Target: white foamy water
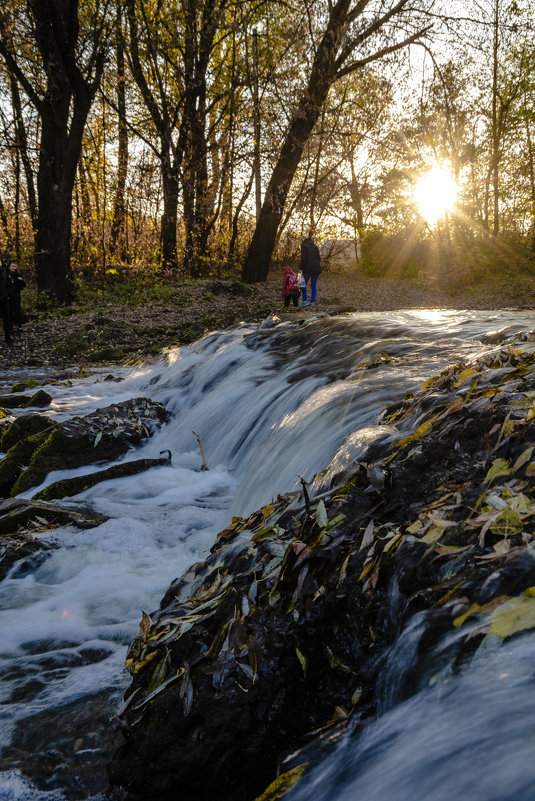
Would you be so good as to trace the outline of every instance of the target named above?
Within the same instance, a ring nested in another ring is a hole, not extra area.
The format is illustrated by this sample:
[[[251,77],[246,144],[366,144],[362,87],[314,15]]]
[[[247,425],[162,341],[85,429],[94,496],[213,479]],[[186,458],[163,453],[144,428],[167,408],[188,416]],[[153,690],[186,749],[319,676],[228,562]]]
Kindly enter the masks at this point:
[[[113,375],[124,379],[118,383],[103,380],[110,370],[99,370],[69,386],[47,386],[54,403],[46,413],[59,421],[141,395],[163,403],[173,416],[143,447],[129,452],[122,460],[157,457],[162,450],[172,450],[172,463],[131,477],[104,482],[63,503],[88,505],[111,519],[97,528],[85,532],[71,528],[42,536],[60,546],[35,559],[16,563],[0,586],[0,747],[7,748],[17,732],[32,726],[32,716],[113,687],[118,702],[130,679],[123,669],[127,644],[137,632],[142,610],[156,609],[171,580],[205,555],[219,530],[225,527],[233,514],[251,512],[281,492],[294,491],[301,476],[308,480],[325,467],[349,434],[374,427],[383,409],[453,362],[470,359],[491,348],[501,339],[530,328],[532,317],[528,312],[410,312],[354,314],[296,325],[271,321],[261,326],[244,326],[208,336],[194,345],[171,352],[156,363],[137,368],[112,368]],[[0,799],[55,799],[63,788],[40,791],[10,770],[0,776]],[[92,471],[89,467],[51,473],[43,484]],[[367,371],[357,366],[383,352],[393,359]],[[200,472],[201,459],[194,431],[200,435],[209,470]],[[50,750],[56,748],[51,730]],[[24,494],[31,498],[37,487]]]

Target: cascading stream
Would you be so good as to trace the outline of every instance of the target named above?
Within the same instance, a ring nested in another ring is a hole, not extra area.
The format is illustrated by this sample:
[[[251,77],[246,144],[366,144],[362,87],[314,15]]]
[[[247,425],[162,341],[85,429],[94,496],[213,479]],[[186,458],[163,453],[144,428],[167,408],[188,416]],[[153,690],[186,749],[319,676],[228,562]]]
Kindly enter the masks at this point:
[[[233,514],[249,513],[279,494],[296,490],[300,477],[309,480],[326,466],[351,433],[351,458],[359,458],[384,409],[453,362],[467,361],[496,346],[508,336],[530,329],[531,315],[525,312],[491,312],[410,311],[384,314],[370,313],[311,320],[301,325],[270,319],[260,326],[244,326],[208,336],[190,347],[170,352],[156,364],[112,370],[122,383],[102,381],[108,370],[100,370],[68,387],[46,386],[54,400],[50,415],[61,421],[122,400],[143,395],[164,403],[174,417],[141,448],[123,458],[153,458],[168,448],[173,454],[172,463],[136,476],[104,482],[65,503],[85,503],[111,519],[91,532],[71,529],[39,536],[60,546],[35,558],[16,563],[0,586],[0,656],[1,696],[0,744],[4,758],[0,784],[0,799],[56,799],[73,792],[72,777],[80,765],[91,762],[94,740],[84,729],[85,718],[77,719],[79,729],[67,748],[53,722],[60,709],[64,720],[87,699],[112,692],[116,709],[129,678],[123,669],[126,645],[137,632],[142,609],[155,609],[171,580],[204,554]],[[26,766],[23,756],[41,766],[34,777],[40,789],[27,782],[5,761]],[[47,476],[45,484],[89,471],[82,467],[76,471],[57,471]],[[200,454],[193,430],[199,434],[210,470],[200,472]],[[322,788],[317,799],[346,798]],[[77,798],[89,798],[93,788],[76,787]],[[74,764],[71,773],[54,767],[54,761]],[[397,796],[363,794],[365,801]],[[443,796],[428,794],[426,801],[440,801]],[[24,494],[30,498],[39,487]]]

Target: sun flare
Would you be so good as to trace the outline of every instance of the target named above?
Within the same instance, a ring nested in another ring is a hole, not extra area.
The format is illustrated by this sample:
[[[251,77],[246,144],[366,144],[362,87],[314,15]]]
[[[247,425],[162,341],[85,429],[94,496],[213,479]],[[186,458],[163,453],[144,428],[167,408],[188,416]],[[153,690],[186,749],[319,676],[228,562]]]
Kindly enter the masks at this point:
[[[433,224],[448,211],[454,208],[457,198],[458,189],[451,175],[445,170],[437,165],[419,179],[414,188],[414,198],[422,217],[429,223]]]

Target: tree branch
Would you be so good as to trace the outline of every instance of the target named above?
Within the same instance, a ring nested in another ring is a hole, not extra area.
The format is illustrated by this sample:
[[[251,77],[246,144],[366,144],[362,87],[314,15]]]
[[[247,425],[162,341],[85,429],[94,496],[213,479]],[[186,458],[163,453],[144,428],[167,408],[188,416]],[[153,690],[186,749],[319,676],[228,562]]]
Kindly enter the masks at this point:
[[[28,97],[38,112],[40,113],[43,107],[43,102],[12,55],[6,47],[5,34],[2,29],[0,41],[0,53],[3,57],[7,67],[10,72],[22,86]]]
[[[337,71],[334,80],[337,81],[341,78],[363,67],[372,62],[382,58],[384,56],[401,49],[416,41],[430,30],[433,27],[430,25],[425,28],[417,32],[401,42],[382,49],[367,57],[351,63],[342,68]]]
[[[336,63],[336,68],[341,67],[344,62],[355,49],[359,45],[379,30],[409,2],[409,0],[400,0],[396,5],[382,16],[378,18],[353,39],[349,41],[345,48],[341,52]],[[356,13],[361,13],[360,7],[364,11],[366,4],[362,0],[353,11],[350,16],[352,22],[356,17]]]

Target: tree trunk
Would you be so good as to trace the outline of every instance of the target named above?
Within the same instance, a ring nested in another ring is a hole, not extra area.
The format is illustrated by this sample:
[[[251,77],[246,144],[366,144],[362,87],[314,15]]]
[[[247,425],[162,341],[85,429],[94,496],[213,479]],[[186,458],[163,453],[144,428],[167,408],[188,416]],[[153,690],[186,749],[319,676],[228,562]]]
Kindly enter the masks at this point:
[[[115,191],[115,196],[112,227],[111,228],[111,245],[118,257],[124,261],[126,257],[125,236],[126,221],[125,192],[128,163],[128,137],[126,111],[125,72],[124,49],[121,34],[119,31],[116,51],[117,65],[117,97],[118,131],[117,177]]]
[[[345,2],[339,1],[332,10],[327,29],[317,49],[307,87],[292,117],[277,161],[265,192],[265,197],[248,252],[242,275],[244,280],[252,283],[266,280],[281,218],[289,189],[298,166],[306,143],[315,125],[336,73],[335,65],[337,48],[342,30],[345,24],[350,0]]]
[[[493,224],[492,228],[494,236],[498,236],[499,224],[499,187],[500,135],[498,115],[498,80],[499,58],[499,20],[500,0],[495,0],[494,13],[493,69],[492,92],[492,138],[491,171],[493,195]]]
[[[41,117],[40,159],[37,178],[38,210],[35,238],[35,261],[38,291],[48,293],[53,300],[62,303],[71,301],[73,297],[70,263],[70,244],[72,209],[72,195],[84,128],[90,106],[101,78],[104,60],[103,50],[105,37],[103,27],[92,28],[93,40],[84,34],[83,43],[92,76],[84,76],[78,65],[77,58],[80,42],[80,28],[78,16],[78,0],[49,0],[45,3],[40,0],[28,0],[26,8],[42,63],[41,68],[46,78],[46,89],[43,95],[19,66],[11,37],[0,36],[0,50],[10,71],[21,84]]]
[[[72,93],[71,86],[65,75],[57,70],[53,81],[51,73],[47,100],[42,104],[41,154],[37,181],[39,206],[35,244],[35,260],[38,292],[48,294],[59,303],[71,303],[74,296],[70,259],[70,244],[72,213],[72,198],[77,167],[81,153],[83,133],[93,94],[82,91],[72,104],[72,117],[69,121],[71,109]]]
[[[163,212],[161,219],[161,261],[163,270],[174,270],[178,268],[177,242],[178,190],[179,192],[177,172],[170,157],[162,159]]]
[[[357,36],[346,36],[346,41],[342,44],[343,35],[347,32],[347,26],[363,14],[368,4],[365,0],[359,0],[351,10],[351,0],[336,0],[330,4],[328,24],[316,50],[307,86],[293,114],[270,180],[267,187],[264,200],[242,272],[243,280],[250,282],[258,282],[266,280],[286,199],[305,146],[318,118],[332,83],[338,78],[363,67],[367,64],[414,41],[424,33],[425,29],[414,34],[403,41],[386,47],[360,60],[346,63],[356,47],[373,35],[403,10],[409,0],[399,0],[387,11],[364,27]]]

